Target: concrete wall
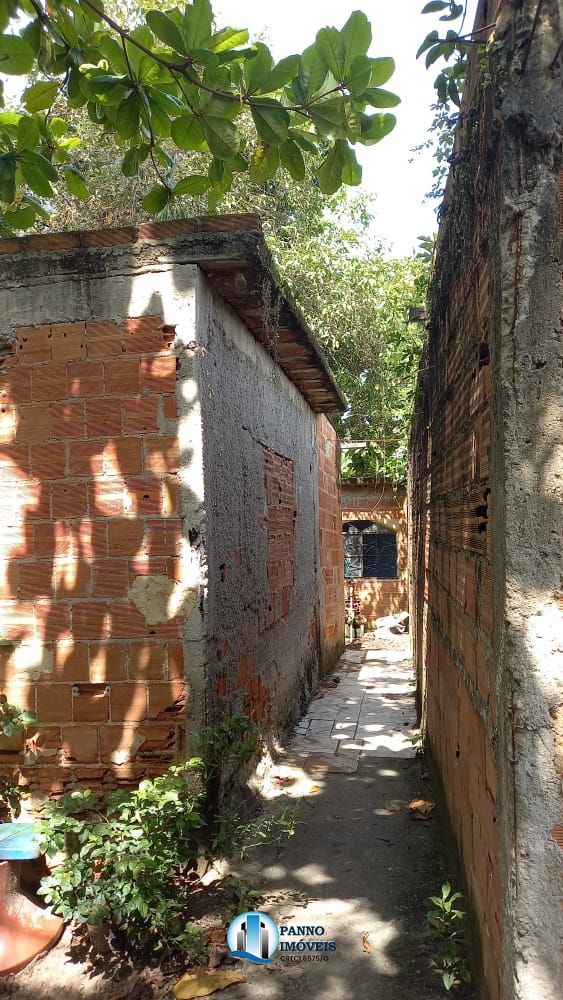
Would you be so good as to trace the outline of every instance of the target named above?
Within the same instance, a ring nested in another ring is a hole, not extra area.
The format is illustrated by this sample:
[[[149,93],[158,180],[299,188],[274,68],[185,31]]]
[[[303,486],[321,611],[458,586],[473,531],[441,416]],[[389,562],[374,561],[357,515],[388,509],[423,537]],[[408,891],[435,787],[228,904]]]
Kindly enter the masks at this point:
[[[563,667],[561,659],[561,377],[556,346],[561,330],[561,266],[559,173],[561,169],[560,4],[547,0],[542,4],[480,4],[479,24],[496,22],[495,45],[490,51],[488,85],[481,79],[475,58],[465,95],[431,291],[428,344],[420,369],[421,403],[411,438],[412,580],[415,654],[429,748],[438,766],[476,920],[482,965],[481,996],[511,1000],[556,1000],[562,987],[563,817],[561,750]]]
[[[321,670],[319,587],[320,583],[317,419],[307,403],[262,346],[258,344],[232,310],[210,291],[203,277],[199,279],[197,298],[204,458],[209,574],[207,609],[210,647],[209,718],[218,718],[229,708],[249,714],[266,729],[278,729],[297,717]],[[332,463],[332,494],[337,494],[335,451],[329,456]],[[339,637],[330,622],[332,646],[337,646]]]
[[[360,483],[344,482],[342,489],[342,522],[353,520],[373,521],[397,535],[397,579],[362,578],[354,581],[354,593],[360,600],[362,614],[369,620],[403,611],[408,610],[408,545],[406,505],[406,491],[404,487],[393,488],[392,484],[386,482]]]

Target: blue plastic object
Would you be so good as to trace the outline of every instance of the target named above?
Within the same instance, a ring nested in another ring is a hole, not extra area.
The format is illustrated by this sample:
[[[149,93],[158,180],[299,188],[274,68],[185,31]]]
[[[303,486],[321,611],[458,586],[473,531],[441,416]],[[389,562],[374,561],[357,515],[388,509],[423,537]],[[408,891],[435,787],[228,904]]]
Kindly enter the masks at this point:
[[[0,861],[25,860],[38,858],[41,854],[37,842],[37,832],[34,823],[9,823],[0,825]]]

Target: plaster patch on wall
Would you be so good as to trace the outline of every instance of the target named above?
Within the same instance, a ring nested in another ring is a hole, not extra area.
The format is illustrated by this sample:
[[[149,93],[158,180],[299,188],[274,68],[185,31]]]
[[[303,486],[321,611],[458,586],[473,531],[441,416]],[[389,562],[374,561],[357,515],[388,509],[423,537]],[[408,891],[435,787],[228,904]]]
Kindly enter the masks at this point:
[[[169,621],[181,613],[189,616],[197,603],[199,592],[199,584],[191,585],[185,581],[175,581],[161,575],[137,576],[129,590],[129,597],[140,612],[144,615],[148,625],[155,625]]]

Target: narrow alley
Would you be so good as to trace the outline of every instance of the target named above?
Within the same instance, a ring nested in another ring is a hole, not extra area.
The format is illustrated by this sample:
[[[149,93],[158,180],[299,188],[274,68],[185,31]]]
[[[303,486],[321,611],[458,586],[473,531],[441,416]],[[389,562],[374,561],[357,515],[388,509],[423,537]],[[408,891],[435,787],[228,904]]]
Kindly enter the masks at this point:
[[[335,941],[336,949],[321,959],[287,954],[268,967],[243,965],[248,982],[232,989],[232,997],[266,1000],[288,1000],[299,997],[361,1000],[380,997],[436,1000],[444,995],[441,977],[434,966],[436,944],[428,934],[426,897],[439,891],[444,880],[436,808],[423,820],[421,812],[408,810],[412,800],[432,800],[429,778],[413,743],[416,721],[413,678],[406,636],[393,636],[376,642],[371,636],[347,647],[332,678],[328,678],[281,755],[264,792],[270,799],[292,802],[297,806],[296,836],[278,846],[258,849],[241,874],[265,893],[261,906],[277,923],[323,927],[325,939]]]

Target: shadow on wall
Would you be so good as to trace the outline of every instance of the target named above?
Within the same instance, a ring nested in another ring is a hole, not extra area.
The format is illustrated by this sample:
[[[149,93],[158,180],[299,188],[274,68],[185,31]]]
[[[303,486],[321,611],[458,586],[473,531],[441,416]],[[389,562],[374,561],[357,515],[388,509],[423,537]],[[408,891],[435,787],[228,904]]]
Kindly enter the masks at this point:
[[[186,711],[184,629],[186,616],[199,608],[202,573],[197,525],[186,544],[181,512],[200,508],[202,497],[191,493],[188,474],[194,450],[177,434],[179,405],[185,425],[197,407],[196,382],[186,377],[177,384],[177,358],[174,348],[175,327],[166,323],[160,294],[152,292],[142,309],[120,323],[94,320],[18,328],[15,351],[6,357],[0,371],[1,398],[0,495],[3,525],[0,633],[11,645],[0,651],[1,687],[10,702],[37,712],[38,722],[25,756],[22,779],[33,793],[57,794],[80,781],[90,787],[128,783],[161,771],[183,753]],[[2,762],[17,764],[22,757],[3,753]],[[138,309],[138,296],[131,287],[131,310]]]

